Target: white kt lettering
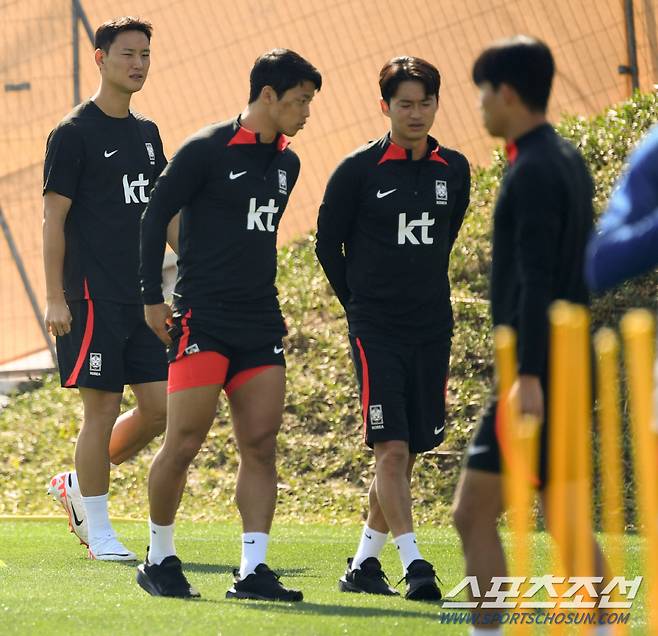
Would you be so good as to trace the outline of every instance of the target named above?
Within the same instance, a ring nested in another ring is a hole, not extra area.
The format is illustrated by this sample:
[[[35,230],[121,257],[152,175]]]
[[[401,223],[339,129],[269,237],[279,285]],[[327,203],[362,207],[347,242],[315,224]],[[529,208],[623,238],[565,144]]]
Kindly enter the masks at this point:
[[[136,180],[129,182],[128,179],[128,175],[123,175],[123,183],[125,202],[126,204],[135,203],[149,203],[149,197],[146,193],[146,188],[149,184],[149,180],[144,177],[143,173],[140,173]],[[135,193],[135,188],[138,188],[139,199]]]
[[[279,207],[275,205],[275,199],[269,199],[268,205],[263,205],[256,207],[256,199],[251,197],[249,204],[249,210],[247,220],[247,229],[252,230],[256,229],[262,231],[274,232],[276,228],[275,228],[273,220],[274,214],[278,213]],[[266,216],[265,224],[261,217],[264,213]]]
[[[433,238],[429,236],[429,227],[435,224],[435,219],[429,219],[429,212],[423,212],[420,220],[412,220],[407,225],[406,213],[400,213],[399,217],[398,238],[398,244],[402,245],[407,241],[415,246],[420,244],[413,231],[415,227],[421,226],[421,242],[424,244],[433,244]]]

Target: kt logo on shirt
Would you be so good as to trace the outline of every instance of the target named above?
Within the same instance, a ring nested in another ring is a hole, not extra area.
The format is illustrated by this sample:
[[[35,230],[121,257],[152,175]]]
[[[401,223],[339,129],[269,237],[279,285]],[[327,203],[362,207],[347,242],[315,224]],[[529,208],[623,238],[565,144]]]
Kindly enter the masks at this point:
[[[263,205],[257,206],[256,198],[252,197],[249,202],[249,210],[247,218],[247,230],[256,230],[264,232],[275,232],[274,220],[274,215],[278,213],[279,207],[275,205],[275,199],[269,199],[268,205]]]
[[[129,181],[128,175],[124,173],[122,182],[123,184],[125,204],[138,203],[149,203],[149,197],[146,189],[149,184],[149,180],[145,178],[143,173],[139,173],[137,180]]]
[[[429,245],[433,244],[434,240],[429,234],[429,228],[434,225],[436,219],[430,218],[429,212],[423,212],[420,219],[407,221],[407,217],[406,213],[400,213],[399,218],[397,242],[401,245],[408,243],[415,245],[424,244]],[[414,231],[418,226],[420,229],[420,242]]]

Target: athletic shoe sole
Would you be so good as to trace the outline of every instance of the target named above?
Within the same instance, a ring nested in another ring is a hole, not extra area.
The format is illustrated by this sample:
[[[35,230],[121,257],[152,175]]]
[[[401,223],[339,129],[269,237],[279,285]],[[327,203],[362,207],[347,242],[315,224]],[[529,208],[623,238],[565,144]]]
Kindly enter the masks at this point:
[[[338,584],[338,588],[340,592],[357,593],[365,593],[363,590],[353,584],[352,584],[343,578],[340,578]]]
[[[275,598],[263,596],[252,592],[248,592],[238,591],[231,587],[226,593],[225,597],[228,599],[255,600],[281,602],[299,602],[303,600],[303,596],[300,592],[300,597],[292,599],[286,598]]]
[[[136,581],[141,588],[146,591],[149,595],[164,598],[176,598],[190,600],[194,600],[200,598],[201,595],[195,590],[195,595],[190,594],[182,596],[166,596],[160,593],[144,569],[144,565],[143,563],[138,566],[137,570]]]
[[[143,564],[138,566],[138,571],[136,576],[136,580],[140,587],[144,590],[149,594],[153,596],[162,596],[159,592],[146,573],[145,573]]]
[[[441,593],[435,583],[428,583],[421,585],[415,589],[412,595],[405,596],[408,600],[425,601],[440,601],[442,597]]]
[[[90,560],[106,561],[114,561],[133,562],[138,560],[136,555],[132,553],[114,553],[94,554],[89,548],[88,552],[88,556]]]
[[[338,584],[338,589],[340,592],[353,593],[360,593],[367,594],[375,596],[399,596],[399,593],[369,592],[351,583],[343,578],[340,578]]]

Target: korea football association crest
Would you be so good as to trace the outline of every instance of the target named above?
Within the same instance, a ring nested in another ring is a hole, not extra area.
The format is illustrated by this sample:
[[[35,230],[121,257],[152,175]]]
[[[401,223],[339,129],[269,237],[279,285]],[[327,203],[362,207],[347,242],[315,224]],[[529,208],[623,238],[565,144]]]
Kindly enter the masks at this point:
[[[102,354],[100,353],[90,352],[89,357],[89,371],[90,375],[97,376],[101,376],[102,366]]]
[[[155,165],[155,154],[153,146],[150,142],[146,142],[145,145],[149,158],[150,163],[151,165]]]
[[[448,201],[448,193],[447,182],[444,180],[436,180],[435,183],[436,205],[446,205]]]
[[[384,422],[383,409],[381,404],[378,404],[369,406],[369,411],[371,427],[373,430],[380,429],[384,429]]]
[[[285,170],[278,169],[278,181],[279,193],[286,195],[288,194],[287,179],[287,174]]]

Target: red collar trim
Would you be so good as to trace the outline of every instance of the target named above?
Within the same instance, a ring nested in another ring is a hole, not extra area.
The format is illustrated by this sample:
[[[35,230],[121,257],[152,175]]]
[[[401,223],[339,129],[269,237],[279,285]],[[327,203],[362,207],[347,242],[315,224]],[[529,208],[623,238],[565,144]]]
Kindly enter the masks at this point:
[[[380,159],[377,165],[380,165],[390,160],[406,160],[408,155],[408,151],[391,141],[389,141],[389,144],[385,152]],[[448,165],[448,163],[439,153],[441,147],[437,145],[429,154],[427,158],[430,161],[434,161]]]
[[[258,144],[256,133],[243,127],[240,125],[237,131],[228,143],[227,146],[237,145]]]
[[[407,151],[403,148],[394,143],[395,142],[390,141],[388,146],[385,152],[380,159],[377,165],[380,165],[385,162],[391,160],[406,160],[407,156]]]
[[[448,163],[444,158],[439,155],[440,146],[437,145],[430,153],[429,158],[430,161],[434,161],[442,163],[445,165],[448,165]]]
[[[228,143],[227,146],[238,145],[247,145],[259,143],[256,133],[240,125],[235,134]],[[287,148],[290,142],[283,134],[279,134],[276,139],[277,149],[280,153]]]
[[[509,165],[513,165],[518,157],[518,148],[514,140],[506,143],[505,147],[505,151]]]

